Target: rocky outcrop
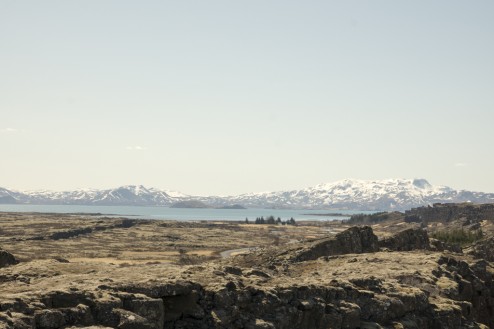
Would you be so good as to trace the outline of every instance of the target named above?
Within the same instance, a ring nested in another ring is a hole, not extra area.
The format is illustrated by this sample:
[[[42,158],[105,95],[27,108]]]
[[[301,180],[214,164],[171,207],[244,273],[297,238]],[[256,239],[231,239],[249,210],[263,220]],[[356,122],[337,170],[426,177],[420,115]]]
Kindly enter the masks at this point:
[[[356,226],[331,237],[316,241],[311,245],[299,251],[296,257],[297,261],[313,260],[323,256],[330,256],[346,254],[375,252],[380,248],[385,248],[392,251],[431,250],[449,250],[457,252],[461,252],[461,247],[458,251],[458,249],[436,240],[432,243],[428,236],[428,233],[424,229],[414,228],[404,230],[390,237],[387,237],[379,241],[376,235],[373,233],[372,228],[366,226],[362,227]]]
[[[331,237],[316,241],[310,246],[300,251],[295,258],[296,261],[302,261],[313,260],[323,256],[328,256],[355,253],[361,253],[374,252],[379,250],[378,237],[373,233],[372,228],[366,226],[361,227],[352,227],[347,230],[337,234]]]
[[[447,251],[457,253],[463,253],[463,250],[459,244],[455,244],[447,243],[437,239],[431,238],[429,239],[430,243],[430,246],[431,250],[438,251],[442,251],[440,252]]]
[[[447,243],[433,238],[429,238],[427,231],[419,228],[412,228],[401,231],[390,237],[386,237],[379,241],[379,247],[392,251],[404,251],[421,250],[446,251],[458,253],[463,253],[462,249],[459,245]]]
[[[78,236],[84,234],[88,234],[93,232],[93,228],[80,228],[82,229],[77,229],[66,231],[62,231],[54,233],[48,238],[50,238],[54,240],[67,239]]]
[[[378,242],[380,247],[395,251],[400,251],[423,250],[430,249],[430,241],[428,235],[426,231],[422,229],[407,229],[396,234],[390,237],[385,238]]]
[[[26,240],[43,240],[47,239],[56,240],[61,240],[73,238],[82,235],[91,234],[91,233],[120,228],[125,228],[125,229],[133,227],[139,224],[145,223],[145,220],[137,221],[139,220],[123,218],[113,225],[104,225],[89,227],[75,228],[73,229],[54,232],[47,236],[34,236],[26,238]]]
[[[476,242],[466,250],[466,254],[467,253],[475,257],[475,258],[479,258],[484,259],[491,262],[494,262],[494,237],[488,237]]]
[[[49,329],[98,326],[117,328],[195,328],[199,329],[216,328],[275,328],[280,329],[305,328],[421,328],[425,329],[446,328],[486,328],[494,326],[494,303],[493,276],[487,262],[479,261],[471,264],[453,257],[444,256],[438,258],[432,276],[420,275],[402,276],[392,282],[372,276],[333,279],[325,283],[315,284],[291,283],[287,285],[243,285],[244,278],[235,274],[230,275],[223,273],[216,283],[207,285],[185,281],[151,282],[103,285],[93,292],[75,290],[55,291],[42,295],[38,301],[1,301],[0,306],[0,321],[4,328],[34,328]]]
[[[492,271],[487,268],[491,266],[486,261],[482,260],[472,264],[469,264],[464,261],[451,257],[441,257],[438,261],[439,267],[435,273],[439,280],[442,280],[441,284],[449,286],[445,289],[440,290],[439,295],[455,302],[451,303],[460,307],[462,316],[467,319],[475,319],[475,321],[485,324],[490,328],[494,328],[494,293],[493,276]]]
[[[4,250],[1,250],[0,248],[0,268],[12,265],[15,265],[19,263],[17,259],[10,253]]]
[[[448,222],[456,220],[463,220],[468,224],[477,222],[488,219],[494,219],[494,204],[490,203],[486,204],[456,203],[436,203],[432,206],[414,208],[405,212],[405,221],[410,222],[421,222],[425,223],[434,222]]]

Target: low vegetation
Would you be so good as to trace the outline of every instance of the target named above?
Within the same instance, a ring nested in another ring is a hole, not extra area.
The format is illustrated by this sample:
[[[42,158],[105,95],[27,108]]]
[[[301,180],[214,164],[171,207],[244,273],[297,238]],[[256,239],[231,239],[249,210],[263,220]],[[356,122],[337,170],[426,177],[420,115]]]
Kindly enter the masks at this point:
[[[296,225],[296,221],[293,217],[288,220],[284,221],[279,217],[276,220],[275,217],[271,215],[272,216],[268,216],[266,219],[263,217],[257,217],[254,223],[256,224],[281,225]],[[248,219],[249,218],[246,218],[244,223],[248,224],[250,223]]]
[[[389,219],[390,217],[390,213],[386,212],[377,212],[379,213],[369,214],[356,214],[351,216],[345,223],[353,225],[358,224],[372,224],[381,222]]]
[[[457,229],[444,230],[433,232],[430,235],[431,237],[444,242],[451,244],[458,244],[462,246],[467,245],[479,240],[483,237],[483,233],[481,229],[475,230],[466,230],[462,228]]]

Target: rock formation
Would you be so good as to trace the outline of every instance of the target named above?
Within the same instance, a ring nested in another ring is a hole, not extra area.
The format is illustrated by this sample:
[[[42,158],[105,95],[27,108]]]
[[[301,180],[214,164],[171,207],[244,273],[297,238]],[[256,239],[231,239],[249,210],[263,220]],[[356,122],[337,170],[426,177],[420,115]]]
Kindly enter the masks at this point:
[[[18,329],[31,328],[49,329],[76,328],[182,328],[233,328],[274,328],[278,329],[335,328],[357,329],[362,328],[494,328],[494,269],[488,261],[467,255],[439,251],[431,246],[431,241],[423,229],[404,230],[393,236],[378,240],[371,227],[351,227],[335,236],[277,247],[268,247],[234,257],[194,265],[180,266],[169,264],[141,264],[137,266],[119,266],[111,263],[61,262],[54,260],[35,260],[0,269],[0,328]],[[68,243],[73,241],[61,239],[56,243]]]
[[[0,248],[0,268],[12,265],[18,264],[18,262],[14,256],[10,253],[4,250],[1,250]]]
[[[302,261],[313,260],[323,256],[328,256],[353,253],[377,252],[379,248],[378,239],[370,227],[365,226],[363,227],[353,227],[343,232],[336,235],[316,242],[301,250],[296,257],[296,261]]]
[[[479,258],[484,259],[491,262],[494,262],[494,237],[487,237],[483,239],[474,243],[471,247],[466,250],[467,253],[475,257],[475,258]]]
[[[379,242],[379,246],[385,248],[395,251],[428,250],[426,249],[431,249],[430,242],[428,235],[426,231],[422,229],[408,229],[398,233],[391,237],[385,238]]]
[[[439,221],[444,222],[449,222],[455,220],[463,220],[469,223],[481,221],[482,220],[494,218],[494,204],[477,204],[465,203],[461,204],[453,203],[436,203],[432,206],[429,206],[414,208],[405,212],[405,220],[411,222],[413,221],[426,223]]]

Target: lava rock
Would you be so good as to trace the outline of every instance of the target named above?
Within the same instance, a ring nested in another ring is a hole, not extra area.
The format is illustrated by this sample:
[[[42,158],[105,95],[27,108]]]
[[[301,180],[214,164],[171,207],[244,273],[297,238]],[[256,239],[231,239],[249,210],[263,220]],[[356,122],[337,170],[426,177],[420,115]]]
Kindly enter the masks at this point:
[[[380,247],[395,251],[427,250],[430,249],[430,243],[428,235],[426,231],[422,229],[408,229],[398,233],[391,237],[386,238],[378,242]]]
[[[302,249],[295,258],[296,261],[303,261],[314,260],[320,257],[325,256],[338,255],[356,253],[364,253],[377,252],[379,249],[378,237],[373,233],[372,227],[367,226],[361,227],[352,227],[336,235],[316,242],[308,248]]]
[[[10,253],[4,250],[0,250],[0,268],[12,265],[15,265],[19,263],[19,261]]]

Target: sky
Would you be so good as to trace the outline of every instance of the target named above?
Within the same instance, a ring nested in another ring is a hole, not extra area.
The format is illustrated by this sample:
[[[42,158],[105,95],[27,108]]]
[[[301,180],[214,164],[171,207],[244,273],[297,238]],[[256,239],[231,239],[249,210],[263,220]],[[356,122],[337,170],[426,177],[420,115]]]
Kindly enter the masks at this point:
[[[133,183],[199,195],[229,195],[252,192],[296,189],[344,179],[426,178],[431,184],[494,193],[494,2],[489,0],[467,1],[446,0],[430,1],[293,1],[289,0],[133,1],[120,0],[38,1],[0,0],[0,186],[20,190],[44,189],[109,188]]]

